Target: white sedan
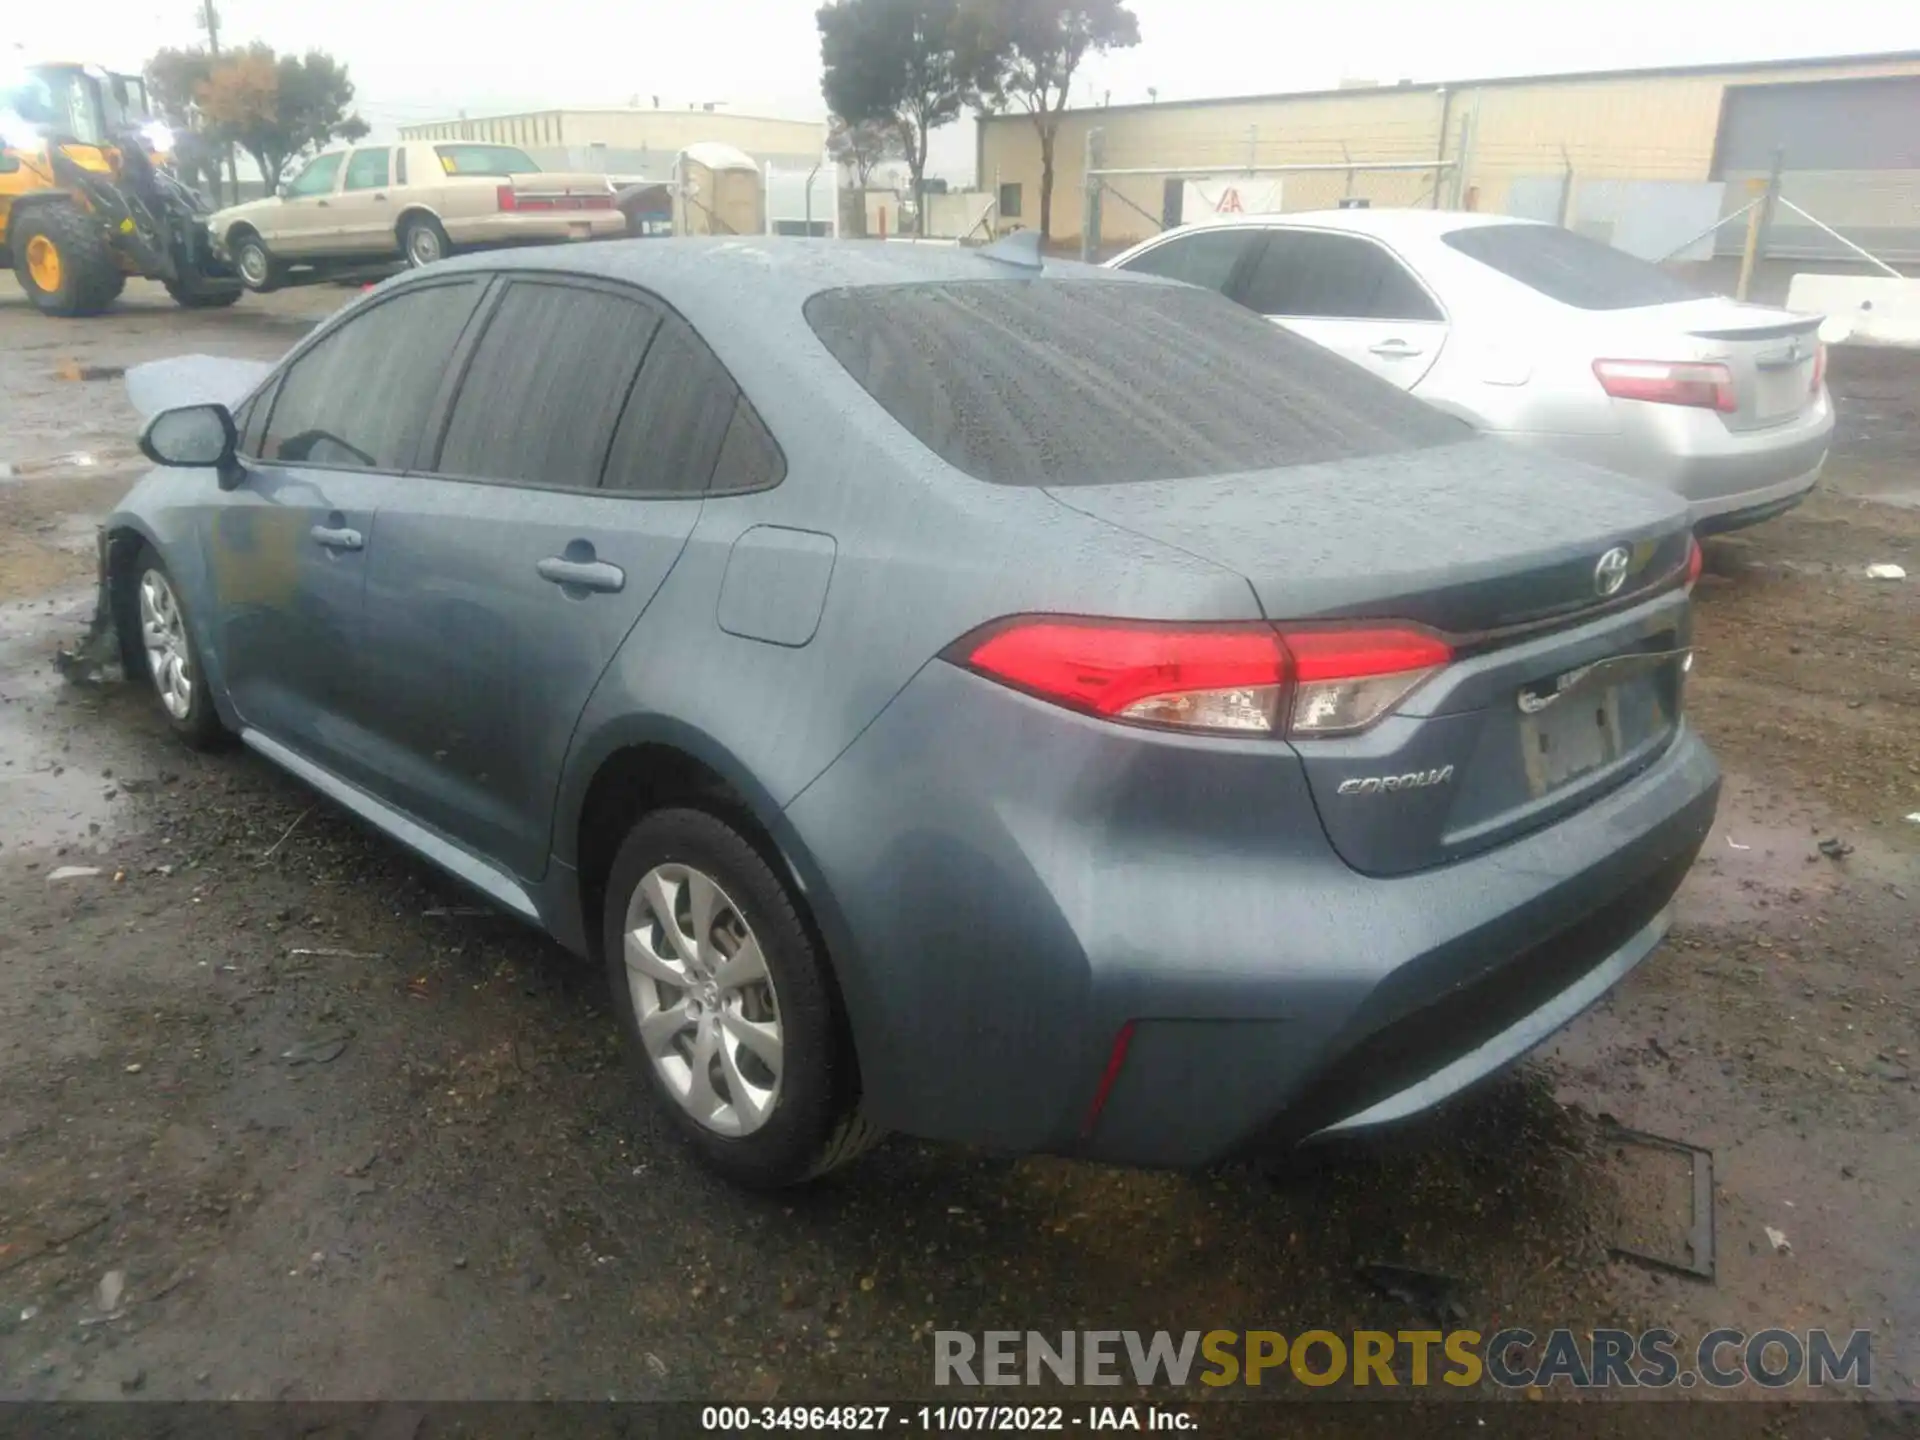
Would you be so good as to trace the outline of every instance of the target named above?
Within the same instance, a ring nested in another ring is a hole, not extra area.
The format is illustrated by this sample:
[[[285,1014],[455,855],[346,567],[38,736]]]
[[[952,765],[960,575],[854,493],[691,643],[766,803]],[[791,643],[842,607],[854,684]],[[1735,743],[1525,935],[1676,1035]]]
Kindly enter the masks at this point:
[[[1489,432],[1665,484],[1688,498],[1697,530],[1720,531],[1760,522],[1796,505],[1815,485],[1831,439],[1835,414],[1824,383],[1825,351],[1817,333],[1821,318],[1715,297],[1640,259],[1558,227],[1497,216],[1426,210],[1358,209],[1257,217],[1185,227],[1148,240],[1107,263],[1212,288]]]

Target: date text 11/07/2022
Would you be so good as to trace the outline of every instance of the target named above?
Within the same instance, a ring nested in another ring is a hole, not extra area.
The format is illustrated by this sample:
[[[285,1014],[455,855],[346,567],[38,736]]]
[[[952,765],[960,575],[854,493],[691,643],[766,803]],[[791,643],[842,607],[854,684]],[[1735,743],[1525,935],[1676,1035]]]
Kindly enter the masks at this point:
[[[1090,1405],[1015,1405],[961,1404],[930,1406],[844,1405],[832,1406],[706,1406],[701,1413],[702,1430],[732,1435],[760,1431],[907,1431],[930,1433],[996,1433],[1090,1431],[1192,1432],[1198,1428],[1195,1418],[1185,1410],[1146,1404]]]

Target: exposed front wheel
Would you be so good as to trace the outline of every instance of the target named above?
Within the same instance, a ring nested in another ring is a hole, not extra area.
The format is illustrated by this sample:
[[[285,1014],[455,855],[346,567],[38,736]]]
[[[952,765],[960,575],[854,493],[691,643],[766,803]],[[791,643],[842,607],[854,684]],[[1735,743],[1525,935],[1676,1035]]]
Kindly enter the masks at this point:
[[[735,827],[705,811],[677,808],[648,815],[635,826],[615,858],[606,890],[603,937],[614,998],[650,1087],[677,1130],[712,1168],[742,1185],[776,1187],[810,1179],[856,1156],[881,1136],[859,1116],[852,1058],[821,955],[784,884],[755,847]]]
[[[273,257],[265,242],[259,236],[249,234],[238,239],[232,246],[234,266],[244,287],[257,293],[269,293],[279,288],[285,280],[285,267]]]
[[[136,562],[132,615],[154,688],[171,727],[190,746],[197,749],[213,748],[227,735],[210,697],[197,650],[181,603],[167,570],[150,550],[145,550]]]

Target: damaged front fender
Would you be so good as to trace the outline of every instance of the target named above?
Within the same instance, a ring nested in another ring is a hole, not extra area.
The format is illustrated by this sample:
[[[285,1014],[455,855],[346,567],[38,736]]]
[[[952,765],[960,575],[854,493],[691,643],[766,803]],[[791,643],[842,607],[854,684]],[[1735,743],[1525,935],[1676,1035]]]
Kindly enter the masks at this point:
[[[55,654],[55,666],[68,682],[89,686],[123,681],[129,667],[127,637],[123,637],[117,622],[120,611],[117,582],[128,570],[124,562],[138,546],[138,538],[116,537],[103,527],[96,531],[96,585],[95,610],[84,636],[72,647],[61,647]]]

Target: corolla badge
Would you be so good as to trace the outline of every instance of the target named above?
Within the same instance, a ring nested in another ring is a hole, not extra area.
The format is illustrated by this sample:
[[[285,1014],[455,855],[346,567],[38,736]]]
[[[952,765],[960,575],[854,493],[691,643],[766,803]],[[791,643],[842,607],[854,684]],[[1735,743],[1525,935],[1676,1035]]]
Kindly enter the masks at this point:
[[[1593,581],[1595,592],[1601,598],[1613,596],[1621,589],[1627,578],[1631,563],[1631,552],[1626,546],[1616,546],[1604,553],[1596,564]]]
[[[1451,782],[1456,768],[1450,764],[1441,767],[1399,775],[1385,776],[1355,777],[1342,781],[1337,788],[1337,794],[1343,796],[1394,793],[1406,790],[1426,788]]]

